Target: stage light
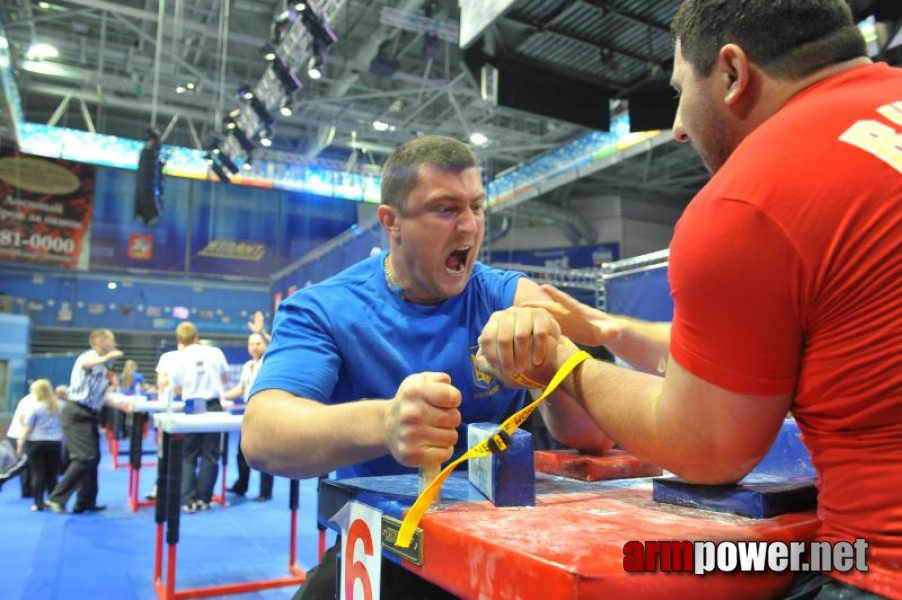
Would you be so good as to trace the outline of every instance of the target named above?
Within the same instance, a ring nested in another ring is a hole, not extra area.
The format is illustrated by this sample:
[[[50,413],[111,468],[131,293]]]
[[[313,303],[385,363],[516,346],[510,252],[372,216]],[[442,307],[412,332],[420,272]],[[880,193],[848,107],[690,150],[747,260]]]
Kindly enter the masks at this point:
[[[273,44],[279,44],[284,37],[286,32],[290,29],[291,25],[297,17],[297,12],[293,10],[285,10],[277,16],[273,23],[271,30],[271,40]]]
[[[242,148],[247,154],[251,154],[256,148],[256,146],[240,128],[236,126],[230,132]]]
[[[303,2],[295,5],[295,9],[301,18],[304,25],[307,30],[315,40],[320,43],[321,48],[326,49],[338,41],[337,35],[334,32],[321,16],[315,13],[310,6]]]
[[[480,132],[473,132],[469,137],[470,142],[476,146],[483,146],[489,141],[487,136]]]
[[[221,182],[226,183],[231,183],[229,176],[217,162],[214,161],[210,163],[210,168],[217,176]]]
[[[282,101],[282,104],[280,108],[280,114],[283,116],[288,117],[292,115],[292,100],[290,96],[286,96]]]
[[[302,89],[303,85],[301,81],[286,63],[280,55],[272,63],[272,67],[275,74],[282,84],[285,93],[289,95],[298,90]]]
[[[229,171],[234,174],[238,172],[238,167],[230,157],[223,151],[217,149],[214,155],[217,160]]]
[[[252,108],[264,125],[271,125],[275,120],[269,111],[260,99],[252,95],[249,99]]]
[[[270,42],[266,42],[263,46],[261,51],[264,59],[268,62],[275,60],[276,56],[276,49],[275,45]]]
[[[239,97],[245,100],[249,100],[254,98],[254,93],[248,85],[242,85],[237,92]]]
[[[26,56],[28,60],[39,61],[58,58],[59,52],[57,48],[51,45],[44,43],[38,43],[31,46],[27,51]]]
[[[260,140],[260,144],[265,147],[271,147],[272,143],[273,130],[271,126],[267,126],[260,130],[258,134],[258,139]]]
[[[309,58],[307,68],[307,73],[310,78],[314,80],[320,79],[322,75],[322,70],[321,70],[323,62],[322,58],[318,55],[314,55]]]

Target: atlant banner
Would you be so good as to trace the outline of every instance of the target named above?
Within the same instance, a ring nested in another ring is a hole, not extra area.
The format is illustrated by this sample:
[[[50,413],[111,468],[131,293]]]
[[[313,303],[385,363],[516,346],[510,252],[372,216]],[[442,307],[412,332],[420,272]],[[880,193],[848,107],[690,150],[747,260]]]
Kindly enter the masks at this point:
[[[92,166],[64,160],[50,159],[7,151],[0,153],[0,260],[39,264],[64,268],[87,269],[89,252],[88,248],[94,188],[94,170]]]

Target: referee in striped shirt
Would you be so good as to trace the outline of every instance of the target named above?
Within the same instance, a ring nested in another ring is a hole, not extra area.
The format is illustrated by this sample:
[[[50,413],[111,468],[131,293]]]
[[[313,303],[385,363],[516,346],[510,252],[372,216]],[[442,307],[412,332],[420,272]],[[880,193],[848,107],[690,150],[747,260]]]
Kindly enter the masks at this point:
[[[89,338],[90,349],[80,355],[73,366],[68,393],[68,400],[62,412],[62,428],[70,458],[70,462],[61,480],[55,487],[44,505],[54,512],[63,513],[70,496],[78,491],[73,513],[98,512],[107,507],[97,504],[98,482],[98,467],[100,459],[100,443],[99,428],[100,412],[105,403],[112,404],[110,363],[124,355],[117,347],[114,333],[106,328],[91,331]]]

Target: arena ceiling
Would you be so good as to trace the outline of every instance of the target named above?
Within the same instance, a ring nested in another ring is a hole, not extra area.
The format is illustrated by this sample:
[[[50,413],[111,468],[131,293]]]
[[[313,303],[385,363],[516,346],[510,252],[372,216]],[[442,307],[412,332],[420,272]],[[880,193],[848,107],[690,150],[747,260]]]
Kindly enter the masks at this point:
[[[667,28],[681,0],[516,0],[464,51],[456,42],[462,14],[456,0],[311,0],[311,6],[321,9],[338,40],[324,52],[323,77],[313,81],[301,67],[313,54],[308,47],[290,58],[303,88],[292,94],[292,116],[274,115],[272,146],[255,150],[298,160],[338,160],[346,166],[378,165],[398,143],[422,133],[441,133],[464,139],[481,132],[489,141],[475,148],[492,176],[592,131],[572,119],[549,116],[549,104],[566,104],[574,99],[566,90],[590,90],[584,95],[603,99],[602,123],[609,108],[616,112],[637,94],[658,92],[668,81],[673,49]],[[25,120],[140,139],[151,125],[165,133],[164,143],[199,148],[225,133],[223,121],[232,109],[248,109],[237,93],[241,86],[257,86],[268,67],[261,50],[273,38],[279,16],[296,3],[283,0],[4,0],[0,5],[0,21],[8,38]],[[598,172],[571,185],[598,193],[639,194],[653,201],[682,204],[708,177],[689,145],[669,142]],[[535,100],[524,107],[505,100],[498,104],[484,98],[480,88],[485,64],[505,72],[535,75],[537,81],[516,96]],[[60,53],[54,58],[29,57],[28,50],[38,43],[51,44]],[[861,0],[852,3],[860,11],[872,10],[883,1]],[[555,203],[573,190],[551,192],[543,200]]]

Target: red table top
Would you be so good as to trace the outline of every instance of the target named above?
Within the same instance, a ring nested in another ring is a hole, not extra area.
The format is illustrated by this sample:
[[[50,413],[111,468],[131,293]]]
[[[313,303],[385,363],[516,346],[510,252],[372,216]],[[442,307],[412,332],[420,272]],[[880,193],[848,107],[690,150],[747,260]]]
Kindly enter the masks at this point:
[[[684,597],[689,598],[765,598],[779,595],[792,579],[791,573],[666,573],[658,572],[632,573],[624,571],[624,545],[630,541],[810,541],[814,536],[818,523],[813,511],[789,514],[761,520],[652,502],[650,485],[647,481],[640,487],[538,496],[536,507],[497,508],[488,502],[454,504],[426,515],[422,521],[424,557],[422,568],[405,562],[405,567],[461,597],[500,599],[531,598],[539,599],[640,598]]]

